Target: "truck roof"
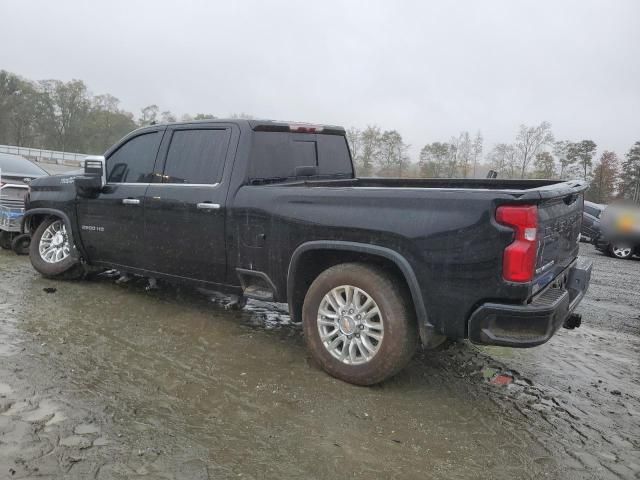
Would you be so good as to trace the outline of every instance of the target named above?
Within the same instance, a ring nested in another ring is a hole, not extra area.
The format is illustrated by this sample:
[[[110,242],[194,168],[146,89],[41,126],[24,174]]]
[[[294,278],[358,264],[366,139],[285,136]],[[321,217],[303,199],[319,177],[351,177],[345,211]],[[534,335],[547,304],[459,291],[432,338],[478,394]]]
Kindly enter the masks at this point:
[[[188,121],[158,123],[157,125],[165,126],[174,125],[208,124],[217,123],[230,123],[243,124],[255,131],[289,131],[303,133],[325,133],[343,135],[346,133],[344,127],[335,125],[321,124],[313,124],[305,122],[256,119],[215,118],[215,119],[192,120]]]

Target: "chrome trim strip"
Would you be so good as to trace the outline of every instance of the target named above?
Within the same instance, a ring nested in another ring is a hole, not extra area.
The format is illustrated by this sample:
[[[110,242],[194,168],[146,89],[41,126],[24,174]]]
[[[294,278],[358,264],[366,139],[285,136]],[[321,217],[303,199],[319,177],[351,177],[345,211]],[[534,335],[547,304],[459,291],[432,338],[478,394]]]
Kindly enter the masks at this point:
[[[219,182],[212,184],[203,184],[181,183],[138,183],[130,182],[132,183],[126,182],[111,182],[106,185],[118,185],[141,186],[156,186],[187,187],[216,187],[220,185]]]

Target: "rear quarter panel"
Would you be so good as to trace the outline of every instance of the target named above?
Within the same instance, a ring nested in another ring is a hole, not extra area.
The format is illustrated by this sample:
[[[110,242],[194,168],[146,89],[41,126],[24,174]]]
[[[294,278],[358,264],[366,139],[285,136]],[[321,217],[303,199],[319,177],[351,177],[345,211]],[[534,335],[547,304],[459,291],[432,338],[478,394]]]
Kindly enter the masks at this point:
[[[496,204],[515,200],[512,195],[480,190],[474,191],[427,189],[393,189],[338,187],[272,186],[246,186],[239,189],[229,210],[231,229],[234,237],[230,244],[230,254],[238,267],[267,272],[278,288],[279,301],[286,301],[286,280],[291,256],[297,247],[309,241],[337,240],[376,245],[392,249],[406,258],[416,274],[428,313],[428,321],[441,333],[454,337],[463,337],[466,332],[466,318],[479,302],[489,299],[523,301],[527,295],[522,286],[506,285],[502,279],[502,251],[512,241],[513,231],[497,224],[493,220]],[[262,242],[253,241],[257,235],[264,235]]]

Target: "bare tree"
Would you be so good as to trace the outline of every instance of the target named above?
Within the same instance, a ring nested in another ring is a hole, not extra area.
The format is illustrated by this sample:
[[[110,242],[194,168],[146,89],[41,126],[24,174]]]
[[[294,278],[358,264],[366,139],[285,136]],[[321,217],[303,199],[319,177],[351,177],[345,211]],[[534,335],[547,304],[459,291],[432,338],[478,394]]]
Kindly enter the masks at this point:
[[[362,139],[362,132],[358,129],[354,127],[350,127],[346,132],[346,137],[350,148],[352,159],[357,166],[360,162],[360,159]]]
[[[141,115],[138,121],[139,125],[142,126],[157,123],[157,117],[159,112],[159,108],[156,104],[152,104],[141,109]]]
[[[161,113],[161,122],[164,123],[170,123],[178,121],[176,117],[171,111],[167,110]]]
[[[447,143],[438,142],[434,142],[426,145],[420,151],[419,167],[421,176],[429,178],[435,178],[442,177],[446,169],[447,165],[446,163],[450,153],[451,146]]]
[[[527,170],[530,164],[537,154],[545,146],[552,144],[554,140],[551,130],[551,123],[544,121],[539,126],[531,126],[521,125],[514,145],[518,154],[520,163],[520,178],[524,178]]]
[[[473,141],[471,149],[471,153],[473,160],[473,177],[476,177],[478,161],[481,159],[483,150],[483,139],[482,135],[480,131],[478,131]]]
[[[534,174],[534,178],[551,179],[556,177],[556,168],[555,161],[553,157],[550,153],[545,151],[537,154],[534,163],[535,169]]]
[[[381,131],[379,127],[374,125],[375,126],[368,126],[361,134],[361,154],[359,154],[361,171],[363,176],[373,175],[374,164],[379,163],[381,140]]]
[[[518,170],[518,155],[515,147],[511,144],[499,143],[501,144],[496,144],[488,155],[489,163],[490,167],[498,173],[500,177],[513,178],[515,177]]]
[[[461,177],[467,178],[470,170],[471,165],[472,151],[472,144],[470,136],[466,130],[460,133],[457,145],[457,162]]]

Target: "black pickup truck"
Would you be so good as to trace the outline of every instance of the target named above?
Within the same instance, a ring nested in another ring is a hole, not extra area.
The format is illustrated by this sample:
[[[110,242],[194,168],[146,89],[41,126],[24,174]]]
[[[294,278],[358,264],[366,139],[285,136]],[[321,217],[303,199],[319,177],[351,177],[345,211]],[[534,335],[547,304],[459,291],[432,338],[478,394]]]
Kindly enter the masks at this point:
[[[23,229],[33,235],[29,254],[34,268],[47,277],[75,278],[88,268],[114,268],[124,272],[178,281],[264,301],[287,302],[293,320],[303,322],[305,338],[313,358],[330,374],[354,384],[374,384],[401,370],[415,352],[418,341],[430,348],[448,337],[483,344],[528,347],[546,342],[561,326],[575,324],[578,316],[572,312],[588,288],[592,264],[577,257],[585,183],[541,180],[356,178],[344,128],[252,120],[219,120],[150,126],[134,131],[100,157],[87,159],[83,176],[53,176],[31,182]]]

